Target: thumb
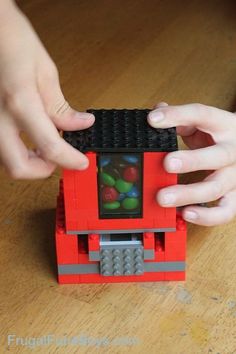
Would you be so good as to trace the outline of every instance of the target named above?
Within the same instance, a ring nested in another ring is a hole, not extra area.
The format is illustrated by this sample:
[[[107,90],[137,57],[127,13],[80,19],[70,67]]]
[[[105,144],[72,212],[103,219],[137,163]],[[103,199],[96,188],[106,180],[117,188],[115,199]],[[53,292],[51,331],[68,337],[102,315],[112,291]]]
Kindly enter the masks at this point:
[[[67,131],[81,130],[89,127],[93,124],[95,119],[93,114],[84,112],[79,112],[73,109],[65,99],[62,93],[60,99],[58,96],[56,103],[54,110],[50,115],[51,118],[57,128]]]
[[[80,130],[85,129],[89,127],[93,124],[95,119],[93,114],[84,112],[79,112],[72,108],[66,100],[63,94],[60,86],[58,74],[55,74],[50,80],[44,81],[43,85],[41,85],[40,90],[41,97],[46,111],[49,116],[54,123],[57,128],[65,131],[70,130]]]

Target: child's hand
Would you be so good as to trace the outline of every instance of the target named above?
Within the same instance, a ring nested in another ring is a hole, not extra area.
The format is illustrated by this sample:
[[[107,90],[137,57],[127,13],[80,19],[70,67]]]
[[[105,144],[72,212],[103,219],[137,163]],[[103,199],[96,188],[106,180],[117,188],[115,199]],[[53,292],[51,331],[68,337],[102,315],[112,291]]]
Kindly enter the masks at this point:
[[[57,129],[70,130],[77,130],[86,128],[92,125],[94,121],[93,115],[86,113],[79,113],[72,109],[66,101],[61,91],[56,67],[51,59],[25,16],[14,6],[13,2],[8,0],[0,6],[0,159],[9,174],[15,178],[41,178],[49,176],[57,164],[63,167],[73,169],[84,169],[88,164],[88,160],[84,155],[65,142],[60,136]],[[37,147],[37,152],[28,150],[21,140],[19,135],[23,130]]]
[[[171,173],[183,173],[200,170],[212,170],[212,173],[206,179],[201,182],[187,185],[178,185],[165,188],[159,191],[157,198],[159,204],[165,207],[181,206],[190,205],[182,209],[184,219],[196,224],[211,226],[227,222],[231,220],[236,214],[236,118],[235,114],[215,108],[198,104],[191,104],[179,106],[168,106],[166,103],[157,105],[156,109],[148,114],[148,121],[152,127],[159,128],[177,127],[177,133],[182,136],[184,142],[192,150],[171,152],[166,157],[164,161],[164,166],[167,171]],[[217,206],[209,208],[193,205],[200,203],[213,201],[219,200]]]

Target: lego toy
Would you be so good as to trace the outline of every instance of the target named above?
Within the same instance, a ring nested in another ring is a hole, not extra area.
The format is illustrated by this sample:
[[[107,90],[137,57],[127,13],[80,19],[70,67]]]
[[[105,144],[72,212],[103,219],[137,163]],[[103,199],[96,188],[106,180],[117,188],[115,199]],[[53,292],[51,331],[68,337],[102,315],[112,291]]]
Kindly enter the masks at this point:
[[[64,170],[58,199],[56,218],[56,243],[59,283],[88,283],[133,282],[173,280],[185,280],[186,224],[175,208],[162,208],[156,201],[156,194],[159,189],[177,183],[177,176],[166,172],[163,167],[163,160],[166,154],[177,149],[177,141],[175,128],[167,129],[155,129],[149,126],[146,119],[149,110],[145,109],[140,110],[116,109],[108,110],[88,110],[95,115],[95,122],[93,126],[85,130],[73,132],[64,132],[64,139],[74,147],[87,155],[89,162],[89,167],[84,171]]]

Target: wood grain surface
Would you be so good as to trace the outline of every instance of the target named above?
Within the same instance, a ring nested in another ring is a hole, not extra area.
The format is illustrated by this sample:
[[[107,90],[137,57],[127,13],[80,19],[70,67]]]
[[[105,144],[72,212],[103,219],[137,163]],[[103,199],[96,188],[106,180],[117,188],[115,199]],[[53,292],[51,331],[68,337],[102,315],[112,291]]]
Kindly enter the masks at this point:
[[[187,281],[183,282],[58,286],[56,279],[54,240],[54,217],[59,175],[59,171],[45,181],[12,181],[0,170],[0,215],[0,353],[128,353],[187,354],[193,353],[230,354],[236,353],[236,222],[210,228],[189,225],[188,232]],[[234,1],[208,0],[118,0],[22,0],[18,3],[30,19],[59,68],[62,87],[69,102],[77,109],[123,107],[138,108],[151,107],[158,101],[164,100],[172,104],[199,102],[230,110],[235,106],[236,80],[236,5]],[[199,173],[184,177],[184,181],[199,179]],[[50,334],[53,344],[47,345],[46,338]]]

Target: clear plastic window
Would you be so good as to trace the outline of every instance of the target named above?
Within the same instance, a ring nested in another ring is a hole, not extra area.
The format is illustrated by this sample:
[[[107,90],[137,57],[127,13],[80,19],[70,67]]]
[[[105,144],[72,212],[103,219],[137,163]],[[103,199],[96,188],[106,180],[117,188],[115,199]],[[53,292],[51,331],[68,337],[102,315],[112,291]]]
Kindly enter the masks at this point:
[[[98,186],[99,210],[100,218],[137,218],[142,217],[142,153],[100,153],[98,157]]]

